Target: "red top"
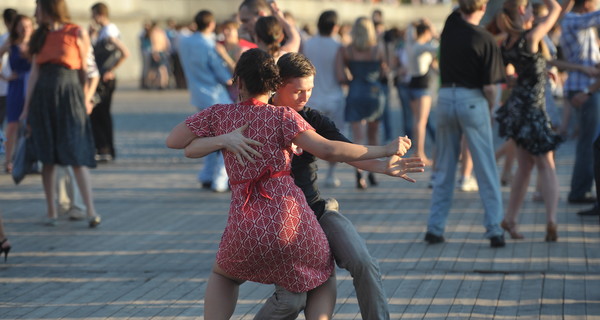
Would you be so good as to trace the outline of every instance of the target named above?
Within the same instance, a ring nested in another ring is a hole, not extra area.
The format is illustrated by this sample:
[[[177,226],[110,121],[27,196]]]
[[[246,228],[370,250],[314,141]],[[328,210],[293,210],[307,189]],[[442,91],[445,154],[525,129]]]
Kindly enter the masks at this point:
[[[58,64],[66,67],[70,69],[82,69],[82,64],[79,47],[77,43],[78,36],[80,31],[80,27],[74,24],[65,24],[63,28],[55,31],[50,31],[47,36],[41,50],[37,55],[35,62],[40,65],[47,63]]]

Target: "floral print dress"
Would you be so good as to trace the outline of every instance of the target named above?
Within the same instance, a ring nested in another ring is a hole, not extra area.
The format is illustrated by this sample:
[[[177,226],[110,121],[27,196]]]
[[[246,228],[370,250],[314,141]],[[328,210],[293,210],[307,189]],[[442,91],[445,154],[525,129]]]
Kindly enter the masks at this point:
[[[530,53],[526,37],[527,32],[523,32],[515,44],[509,48],[506,41],[502,46],[504,63],[513,65],[518,75],[517,82],[505,104],[496,111],[496,119],[499,123],[499,136],[513,139],[517,145],[535,155],[540,155],[553,150],[563,141],[562,137],[552,130],[550,120],[545,107],[546,62],[540,50],[536,53]]]

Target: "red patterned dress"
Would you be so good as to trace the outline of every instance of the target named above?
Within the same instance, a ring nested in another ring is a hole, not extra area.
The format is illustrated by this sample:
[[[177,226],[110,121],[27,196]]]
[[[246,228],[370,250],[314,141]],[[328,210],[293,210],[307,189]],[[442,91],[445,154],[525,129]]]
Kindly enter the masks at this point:
[[[292,292],[304,292],[314,289],[329,278],[334,266],[327,239],[301,191],[294,183],[290,170],[293,153],[291,140],[301,132],[314,129],[292,109],[264,104],[254,98],[236,105],[215,105],[187,118],[186,124],[194,134],[201,137],[216,136],[228,133],[248,123],[250,127],[243,133],[247,137],[265,144],[257,150],[264,156],[253,164],[248,162],[242,167],[231,152],[224,152],[224,159],[232,190],[232,198],[227,224],[220,243],[216,261],[221,268],[236,278],[268,284],[277,284]]]

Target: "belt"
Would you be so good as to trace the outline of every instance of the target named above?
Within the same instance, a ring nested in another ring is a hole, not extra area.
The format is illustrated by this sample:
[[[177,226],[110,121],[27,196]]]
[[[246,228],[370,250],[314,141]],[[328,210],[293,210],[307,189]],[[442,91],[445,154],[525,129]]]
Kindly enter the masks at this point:
[[[456,83],[452,82],[453,83],[443,83],[439,86],[442,88],[451,88],[462,87]]]

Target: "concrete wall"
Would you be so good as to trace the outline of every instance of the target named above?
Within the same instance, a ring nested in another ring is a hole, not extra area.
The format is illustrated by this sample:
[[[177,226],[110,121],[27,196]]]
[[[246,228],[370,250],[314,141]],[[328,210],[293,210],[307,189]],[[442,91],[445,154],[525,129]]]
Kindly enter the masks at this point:
[[[219,21],[227,19],[236,13],[241,0],[103,0],[110,8],[111,20],[119,27],[122,33],[124,42],[131,52],[131,56],[118,71],[118,76],[125,81],[139,78],[141,67],[138,37],[144,20],[153,19],[160,21],[172,18],[180,22],[190,22],[197,11],[207,9],[213,12]],[[408,22],[421,17],[426,17],[440,28],[451,9],[449,5],[417,6],[405,5],[395,6],[380,4],[376,5],[357,2],[348,2],[337,0],[278,0],[280,7],[293,13],[299,25],[308,24],[316,25],[319,14],[324,10],[333,9],[337,11],[343,22],[353,22],[358,16],[369,16],[374,9],[382,9],[387,26],[405,26]],[[83,26],[88,26],[90,19],[90,7],[98,0],[67,0],[73,21]],[[1,10],[10,7],[28,15],[33,15],[36,3],[32,0],[2,0]],[[0,31],[5,32],[3,24]]]

